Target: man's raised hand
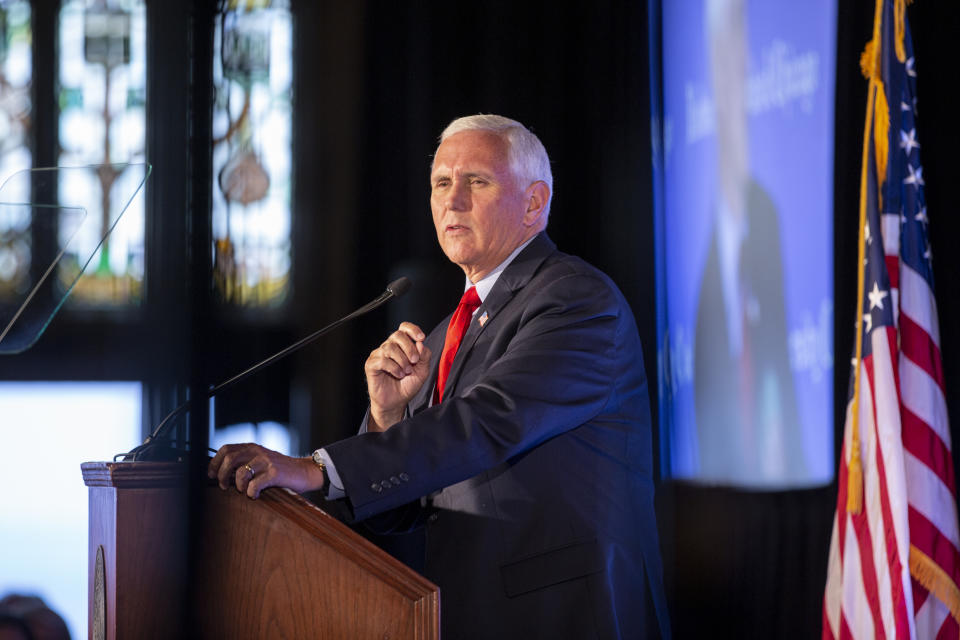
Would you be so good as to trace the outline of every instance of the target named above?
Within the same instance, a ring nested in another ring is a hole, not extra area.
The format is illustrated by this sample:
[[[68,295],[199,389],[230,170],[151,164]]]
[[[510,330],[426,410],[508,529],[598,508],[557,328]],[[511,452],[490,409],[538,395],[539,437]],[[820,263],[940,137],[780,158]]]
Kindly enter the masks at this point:
[[[371,406],[370,419],[367,426],[370,431],[383,431],[402,419],[407,404],[420,389],[429,375],[431,352],[423,343],[426,335],[418,326],[409,322],[404,322],[378,348],[371,352],[364,366]]]

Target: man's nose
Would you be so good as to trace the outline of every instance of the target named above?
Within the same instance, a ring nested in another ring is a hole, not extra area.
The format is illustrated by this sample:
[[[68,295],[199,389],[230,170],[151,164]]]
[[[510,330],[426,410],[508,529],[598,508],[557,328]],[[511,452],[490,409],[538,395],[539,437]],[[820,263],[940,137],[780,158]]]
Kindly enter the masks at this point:
[[[464,210],[468,208],[469,194],[469,183],[465,180],[456,180],[451,187],[447,194],[447,198],[445,204],[447,209],[454,210]]]

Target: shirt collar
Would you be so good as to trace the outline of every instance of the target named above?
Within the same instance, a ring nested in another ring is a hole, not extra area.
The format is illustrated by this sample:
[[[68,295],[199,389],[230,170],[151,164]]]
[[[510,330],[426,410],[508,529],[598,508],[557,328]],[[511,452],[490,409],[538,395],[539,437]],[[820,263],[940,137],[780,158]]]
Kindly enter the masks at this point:
[[[469,278],[465,278],[465,282],[464,291],[474,286],[482,303],[493,287],[501,274],[505,269],[515,258],[538,234],[536,234],[520,245],[502,262],[483,278],[476,283],[472,283]]]

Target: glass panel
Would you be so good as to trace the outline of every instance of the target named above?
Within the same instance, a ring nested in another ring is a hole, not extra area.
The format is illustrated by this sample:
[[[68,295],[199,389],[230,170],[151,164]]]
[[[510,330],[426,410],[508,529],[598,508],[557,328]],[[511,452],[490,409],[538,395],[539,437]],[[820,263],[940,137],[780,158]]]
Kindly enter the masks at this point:
[[[31,151],[28,145],[29,141],[32,105],[31,100],[31,83],[32,75],[30,6],[28,2],[0,0],[0,184],[17,171],[31,168]],[[0,305],[12,302],[27,284],[31,252],[22,235],[24,226],[23,211],[0,210]],[[14,194],[20,202],[27,202],[30,196],[28,191],[22,194]]]
[[[228,303],[252,307],[274,307],[283,303],[289,294],[291,259],[290,229],[291,161],[291,132],[292,26],[288,3],[284,1],[252,0],[242,3],[230,2],[216,25],[214,67],[215,102],[213,116],[213,197],[214,275],[217,293]]]
[[[17,172],[0,185],[0,219],[8,223],[6,236],[13,247],[22,247],[21,255],[14,255],[13,271],[23,273],[17,278],[18,284],[5,299],[0,299],[0,354],[18,353],[30,347],[42,333],[86,268],[132,202],[142,202],[137,196],[150,172],[149,165],[135,164],[100,167],[42,168]],[[62,190],[59,198],[66,198],[63,192],[70,191],[71,202],[56,198],[58,185],[71,185],[91,174],[103,174],[108,172],[117,176],[114,200],[107,217],[87,215],[101,202],[95,197],[76,189]],[[51,273],[59,273],[58,279],[50,277]]]
[[[3,418],[3,446],[8,455],[0,469],[0,481],[7,489],[0,494],[0,596],[9,593],[37,594],[66,621],[73,638],[87,638],[88,529],[87,492],[81,477],[80,464],[87,461],[110,460],[116,453],[128,450],[139,443],[141,431],[141,384],[126,382],[104,382],[92,383],[0,382],[0,414]],[[37,461],[52,456],[57,463],[44,465],[42,474],[37,472]],[[29,478],[29,490],[22,487],[25,478]]]
[[[124,174],[117,164],[144,161],[146,56],[146,13],[144,0],[66,0],[60,12],[59,99],[60,112],[59,127],[61,151],[58,162],[62,166],[101,165],[88,171],[72,173],[59,184],[61,200],[91,202],[88,213],[102,222],[99,237],[103,237],[118,208],[125,206],[131,177]],[[144,200],[140,198],[132,202],[124,218],[100,249],[89,274],[77,283],[69,303],[75,306],[113,307],[141,302],[144,267]],[[76,275],[66,263],[57,276],[65,287]]]

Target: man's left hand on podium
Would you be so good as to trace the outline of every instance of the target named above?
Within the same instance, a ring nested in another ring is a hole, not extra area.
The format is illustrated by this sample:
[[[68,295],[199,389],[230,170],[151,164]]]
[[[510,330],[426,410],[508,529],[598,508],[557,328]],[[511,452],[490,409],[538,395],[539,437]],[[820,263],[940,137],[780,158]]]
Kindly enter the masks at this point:
[[[208,465],[208,478],[217,479],[220,489],[227,489],[232,483],[238,491],[254,499],[259,497],[261,491],[269,487],[277,486],[286,487],[298,492],[318,490],[323,489],[324,479],[322,469],[309,457],[290,457],[252,443],[223,445]]]

